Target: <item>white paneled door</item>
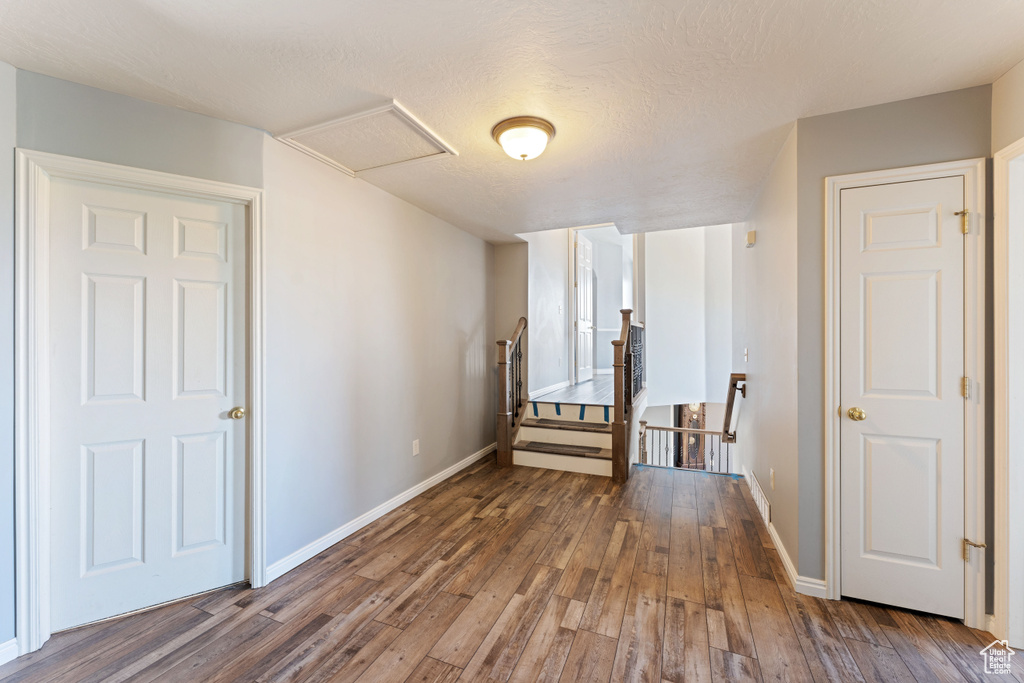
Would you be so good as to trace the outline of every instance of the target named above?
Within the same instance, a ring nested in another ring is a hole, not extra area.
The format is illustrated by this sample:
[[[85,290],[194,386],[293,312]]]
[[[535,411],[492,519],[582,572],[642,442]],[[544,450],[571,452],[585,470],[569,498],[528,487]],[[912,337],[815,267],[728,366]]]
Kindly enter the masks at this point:
[[[965,177],[958,176],[842,189],[840,198],[841,422],[840,426],[842,595],[959,618],[965,617],[965,569],[961,544],[964,536],[965,404],[960,388],[964,370],[964,238],[960,213],[965,207]]]
[[[50,494],[51,629],[56,631],[243,580],[245,573],[245,419],[231,419],[230,410],[245,403],[245,207],[238,205],[56,178],[52,184],[50,212]]]
[[[575,258],[576,266],[575,281],[576,303],[576,353],[577,375],[576,380],[580,382],[593,379],[594,371],[594,339],[595,335],[594,314],[593,263],[593,246],[591,240],[576,232]]]

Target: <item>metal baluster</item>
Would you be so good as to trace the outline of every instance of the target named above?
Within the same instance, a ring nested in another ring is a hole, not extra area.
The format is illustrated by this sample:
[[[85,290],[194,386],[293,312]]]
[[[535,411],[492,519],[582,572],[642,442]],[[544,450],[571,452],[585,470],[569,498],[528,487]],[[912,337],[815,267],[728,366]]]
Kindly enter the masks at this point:
[[[516,386],[516,416],[518,417],[520,406],[522,402],[522,361],[521,338],[517,341],[515,350],[516,356]]]

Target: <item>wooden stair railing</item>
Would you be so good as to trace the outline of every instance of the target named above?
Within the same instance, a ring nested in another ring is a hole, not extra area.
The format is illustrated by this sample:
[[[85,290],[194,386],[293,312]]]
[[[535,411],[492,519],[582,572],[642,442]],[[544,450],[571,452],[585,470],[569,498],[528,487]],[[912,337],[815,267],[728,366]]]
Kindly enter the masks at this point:
[[[729,432],[732,425],[737,390],[746,399],[746,378],[745,373],[732,373],[730,376],[730,382],[722,432],[724,443],[736,443],[736,435],[735,431]]]
[[[522,397],[523,382],[522,371],[522,336],[527,326],[527,319],[521,316],[511,340],[498,340],[498,375],[499,401],[497,417],[497,466],[508,467],[513,464],[512,448],[516,427],[525,412]]]
[[[631,411],[634,401],[644,389],[644,342],[645,333],[643,324],[631,321],[632,309],[621,309],[622,325],[619,339],[612,341],[614,356],[613,366],[614,388],[614,408],[612,426],[612,477],[614,482],[623,483],[627,480],[629,467],[629,430],[627,422],[627,413]]]

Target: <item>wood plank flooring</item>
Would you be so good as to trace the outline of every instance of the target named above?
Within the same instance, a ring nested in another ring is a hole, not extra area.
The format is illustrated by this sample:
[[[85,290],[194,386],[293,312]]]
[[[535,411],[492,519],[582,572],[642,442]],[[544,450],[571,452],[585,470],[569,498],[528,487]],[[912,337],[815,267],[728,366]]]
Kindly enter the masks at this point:
[[[593,379],[578,383],[572,386],[557,390],[535,398],[535,400],[547,403],[562,403],[613,406],[614,402],[614,388],[613,375],[608,374],[594,375]]]
[[[609,478],[520,467],[500,470],[490,457],[417,497],[262,589],[230,588],[146,612],[57,634],[41,650],[0,667],[0,681],[564,681],[572,683],[587,681],[999,681],[983,674],[979,650],[994,638],[954,621],[855,602],[829,602],[796,594],[789,586],[782,566],[743,480],[696,472],[637,467],[626,486],[613,486]],[[1024,682],[1024,666],[1017,665],[1015,680]]]

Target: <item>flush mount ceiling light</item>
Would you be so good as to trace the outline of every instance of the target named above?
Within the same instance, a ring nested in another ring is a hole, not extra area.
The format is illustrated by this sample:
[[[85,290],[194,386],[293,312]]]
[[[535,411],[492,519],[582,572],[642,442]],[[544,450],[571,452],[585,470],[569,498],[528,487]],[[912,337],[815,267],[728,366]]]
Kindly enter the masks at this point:
[[[518,160],[528,160],[539,156],[545,149],[550,140],[554,137],[555,131],[554,127],[550,122],[536,117],[523,116],[506,119],[500,122],[492,129],[492,137],[504,150],[511,157]]]

